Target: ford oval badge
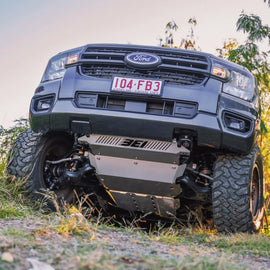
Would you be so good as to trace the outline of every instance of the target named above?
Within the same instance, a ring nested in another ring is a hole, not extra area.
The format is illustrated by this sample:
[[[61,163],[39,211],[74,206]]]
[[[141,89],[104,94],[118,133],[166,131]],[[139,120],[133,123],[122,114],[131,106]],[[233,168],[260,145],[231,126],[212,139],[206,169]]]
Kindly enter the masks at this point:
[[[127,55],[126,54],[125,61],[130,66],[144,69],[147,68],[152,68],[158,66],[161,62],[161,58],[158,56],[154,54],[149,53],[135,52],[136,53],[131,53]]]

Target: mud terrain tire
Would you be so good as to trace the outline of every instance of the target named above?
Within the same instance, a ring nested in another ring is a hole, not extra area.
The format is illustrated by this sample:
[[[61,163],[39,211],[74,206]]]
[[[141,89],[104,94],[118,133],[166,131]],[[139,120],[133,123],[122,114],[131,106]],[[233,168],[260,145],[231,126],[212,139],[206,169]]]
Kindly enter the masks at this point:
[[[258,146],[256,144],[252,152],[248,155],[244,156],[230,155],[219,156],[214,166],[214,179],[212,192],[213,208],[213,217],[215,226],[218,232],[248,232],[250,233],[259,231],[263,216],[264,196],[264,191],[263,168],[262,157]]]
[[[68,136],[52,135],[45,136],[41,133],[34,133],[31,129],[27,129],[17,137],[9,154],[7,170],[8,174],[15,177],[19,181],[23,182],[23,188],[30,197],[34,198],[45,199],[48,203],[49,207],[55,210],[55,205],[51,199],[45,193],[53,190],[59,203],[61,201],[70,202],[74,199],[74,193],[71,186],[63,186],[57,189],[51,189],[48,182],[47,183],[44,170],[45,160],[65,158],[71,150],[73,142]]]

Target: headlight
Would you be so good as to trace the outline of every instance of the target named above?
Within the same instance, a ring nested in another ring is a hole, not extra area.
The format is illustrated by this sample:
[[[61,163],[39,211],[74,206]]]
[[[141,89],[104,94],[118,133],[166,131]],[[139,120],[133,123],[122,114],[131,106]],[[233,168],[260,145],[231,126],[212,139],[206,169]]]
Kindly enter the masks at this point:
[[[42,82],[49,81],[62,78],[64,76],[65,72],[65,65],[68,64],[73,64],[77,62],[78,60],[78,56],[81,50],[77,50],[79,49],[72,51],[58,55],[57,55],[50,59],[50,60],[47,67],[42,79]]]
[[[255,91],[255,81],[252,75],[247,72],[243,71],[237,71],[234,69],[230,68],[230,66],[221,64],[222,63],[213,62],[212,72],[210,73],[216,77],[220,78],[223,82],[223,92],[240,98],[246,100],[250,101],[254,97]]]
[[[254,80],[250,75],[250,77],[243,74],[239,72],[233,71],[231,71],[229,81],[223,85],[223,92],[227,93],[240,98],[246,100],[250,101],[253,98],[254,94],[255,85],[254,84]]]

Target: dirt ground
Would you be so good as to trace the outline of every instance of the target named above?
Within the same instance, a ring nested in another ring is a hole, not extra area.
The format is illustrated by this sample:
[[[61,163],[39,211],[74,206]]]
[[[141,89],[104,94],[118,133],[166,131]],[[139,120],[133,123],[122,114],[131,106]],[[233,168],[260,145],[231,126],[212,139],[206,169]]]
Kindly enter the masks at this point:
[[[0,270],[12,269],[21,270],[28,269],[41,270],[64,269],[255,269],[270,269],[270,259],[264,257],[249,255],[229,254],[213,247],[194,243],[182,243],[176,244],[164,243],[154,238],[143,236],[139,233],[129,232],[128,230],[113,228],[94,228],[86,233],[71,235],[60,234],[54,227],[50,220],[46,221],[37,219],[13,220],[8,220],[0,219],[0,259]]]

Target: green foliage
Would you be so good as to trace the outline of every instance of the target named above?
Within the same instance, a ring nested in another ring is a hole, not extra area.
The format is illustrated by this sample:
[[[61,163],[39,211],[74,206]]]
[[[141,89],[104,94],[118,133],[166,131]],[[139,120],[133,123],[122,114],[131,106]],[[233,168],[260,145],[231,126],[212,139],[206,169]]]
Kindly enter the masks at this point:
[[[195,17],[188,19],[188,23],[190,24],[190,29],[189,33],[185,39],[184,37],[181,41],[179,48],[187,49],[188,50],[192,50],[196,51],[197,50],[201,50],[199,46],[197,46],[194,31],[195,26],[196,28],[197,22],[197,21]]]
[[[263,25],[260,17],[256,15],[248,15],[241,13],[239,18],[237,22],[237,30],[242,31],[247,35],[247,39],[245,43],[240,45],[236,48],[229,51],[228,60],[232,61],[244,66],[252,72],[255,76],[257,80],[260,93],[262,98],[264,94],[268,94],[270,86],[270,76],[269,78],[270,71],[269,56],[269,52],[261,52],[259,44],[263,41],[267,40],[270,44],[270,29],[267,25]]]
[[[218,57],[225,59],[228,59],[232,51],[238,48],[239,44],[237,40],[232,38],[227,39],[229,40],[224,41],[223,46],[221,48],[217,48],[216,50],[218,53]]]
[[[194,17],[189,19],[187,23],[191,26],[189,32],[185,38],[182,38],[179,45],[175,45],[174,36],[175,32],[177,31],[179,27],[174,20],[171,21],[166,24],[165,31],[165,41],[166,42],[162,43],[162,39],[160,40],[161,42],[161,46],[166,47],[179,48],[191,50],[200,50],[200,47],[196,45],[196,40],[194,32],[194,28],[196,27],[197,23],[197,19]]]
[[[22,118],[18,120],[15,120],[15,125],[9,129],[4,129],[1,125],[0,128],[0,167],[1,173],[3,170],[5,165],[4,161],[6,157],[7,159],[7,154],[10,148],[12,143],[19,134],[26,129],[29,128],[29,120],[27,119]]]
[[[178,25],[174,22],[176,21],[173,20],[171,21],[166,24],[165,31],[166,38],[165,39],[165,44],[163,44],[163,46],[168,47],[172,47],[174,43],[174,31],[175,33],[178,29]]]
[[[23,197],[23,192],[21,188],[22,183],[21,182],[13,181],[13,179],[7,180],[7,177],[3,171],[1,171],[0,182],[0,219],[3,218],[24,218],[33,212],[34,208],[32,206],[39,207],[41,206],[36,203],[34,203],[24,196]]]
[[[249,15],[242,13],[241,13],[239,18],[237,22],[237,31],[242,31],[248,35],[248,40],[255,41],[261,41],[266,38],[268,38],[270,42],[270,29],[267,25],[263,25],[260,17],[256,15],[253,14]]]

